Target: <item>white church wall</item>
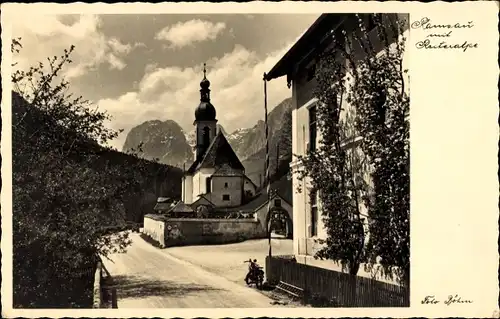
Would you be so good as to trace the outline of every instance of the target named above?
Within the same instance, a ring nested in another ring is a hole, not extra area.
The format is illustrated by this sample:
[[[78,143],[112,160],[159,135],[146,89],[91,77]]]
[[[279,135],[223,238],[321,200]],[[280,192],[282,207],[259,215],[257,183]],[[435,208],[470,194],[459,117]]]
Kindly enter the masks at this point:
[[[193,193],[192,200],[192,201],[196,201],[197,200],[199,195],[201,194],[205,194],[206,192],[206,179],[216,172],[214,168],[201,168],[194,174],[193,179],[193,185],[192,190],[193,188],[192,195]]]
[[[244,192],[249,191],[252,193],[252,196],[255,195],[256,191],[256,186],[248,179],[244,178],[243,186]]]
[[[182,187],[182,198],[184,202],[184,203],[189,204],[193,203],[193,176],[189,175],[186,175],[183,180]]]
[[[240,205],[242,201],[242,176],[214,176],[212,179],[212,192],[206,196],[215,205],[219,207],[228,207]]]

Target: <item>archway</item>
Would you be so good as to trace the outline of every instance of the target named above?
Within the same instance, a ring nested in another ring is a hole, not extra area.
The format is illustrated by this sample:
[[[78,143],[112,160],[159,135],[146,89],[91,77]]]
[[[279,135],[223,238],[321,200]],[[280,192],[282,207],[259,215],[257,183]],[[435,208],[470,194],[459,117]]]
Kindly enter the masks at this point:
[[[293,227],[292,220],[287,210],[282,207],[275,206],[271,208],[269,213],[267,217],[267,223],[266,221],[268,236],[271,231],[271,236],[274,234],[290,239],[293,237]]]

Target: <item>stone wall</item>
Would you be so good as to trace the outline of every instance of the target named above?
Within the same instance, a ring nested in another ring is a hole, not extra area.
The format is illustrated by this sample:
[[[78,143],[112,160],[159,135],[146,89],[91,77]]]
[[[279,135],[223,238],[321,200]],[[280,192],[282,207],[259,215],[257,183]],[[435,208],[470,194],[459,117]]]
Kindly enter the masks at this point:
[[[249,239],[262,238],[266,237],[266,231],[262,227],[259,221],[252,219],[202,219],[180,218],[169,218],[159,215],[146,215],[144,219],[144,228],[143,232],[154,240],[158,242],[161,247],[192,245],[221,244],[242,241]]]
[[[149,214],[144,216],[144,222],[143,233],[148,236],[152,239],[157,242],[163,247],[165,243],[164,217],[160,215],[151,215]]]

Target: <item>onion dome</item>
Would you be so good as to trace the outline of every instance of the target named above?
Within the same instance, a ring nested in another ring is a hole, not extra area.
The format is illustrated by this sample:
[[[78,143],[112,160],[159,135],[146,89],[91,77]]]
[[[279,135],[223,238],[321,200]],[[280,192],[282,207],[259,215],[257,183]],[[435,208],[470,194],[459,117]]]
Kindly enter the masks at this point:
[[[206,77],[206,66],[204,63],[204,77],[200,83],[200,103],[195,111],[195,121],[214,121],[216,118],[216,111],[214,106],[210,102],[210,81]]]

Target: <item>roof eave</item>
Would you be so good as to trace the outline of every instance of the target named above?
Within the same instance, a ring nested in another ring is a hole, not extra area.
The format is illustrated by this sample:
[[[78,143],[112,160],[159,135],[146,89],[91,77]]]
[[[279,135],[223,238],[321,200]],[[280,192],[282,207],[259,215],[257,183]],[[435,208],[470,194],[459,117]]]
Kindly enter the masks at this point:
[[[289,65],[291,61],[294,57],[299,49],[305,42],[308,37],[315,31],[319,23],[326,18],[326,14],[322,14],[297,41],[282,57],[272,68],[267,74],[266,72],[265,80],[269,81],[286,75],[290,65]]]
[[[273,67],[265,76],[265,80],[268,81],[290,74],[293,61],[297,61],[297,55],[300,55],[303,48],[308,45],[309,40],[325,21],[331,19],[336,18],[336,15],[328,14],[322,14],[297,41],[285,54]]]

